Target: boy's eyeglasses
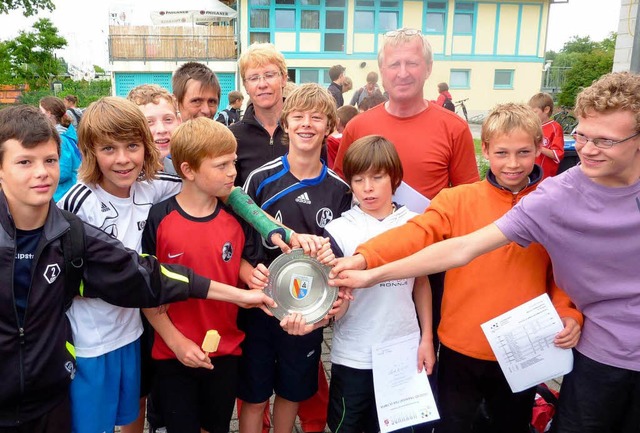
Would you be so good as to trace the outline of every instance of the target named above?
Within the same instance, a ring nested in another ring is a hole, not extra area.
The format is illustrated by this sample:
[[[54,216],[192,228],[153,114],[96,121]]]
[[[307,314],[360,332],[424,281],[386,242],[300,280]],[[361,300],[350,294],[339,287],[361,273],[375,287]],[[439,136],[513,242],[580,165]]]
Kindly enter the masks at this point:
[[[262,75],[253,75],[245,78],[245,81],[251,84],[255,84],[259,83],[261,79],[263,79],[267,82],[272,82],[278,77],[281,75],[280,72],[273,71],[271,72],[267,72]]]
[[[416,29],[408,28],[402,28],[398,29],[389,31],[384,34],[385,37],[396,37],[400,35],[413,36],[417,35],[421,35],[421,31]]]
[[[617,144],[627,141],[639,135],[640,135],[640,130],[634,134],[626,138],[620,140],[616,140],[597,138],[592,139],[580,133],[575,132],[571,134],[575,141],[579,144],[583,145],[590,141],[592,142],[594,146],[604,149],[608,149],[612,147]]]

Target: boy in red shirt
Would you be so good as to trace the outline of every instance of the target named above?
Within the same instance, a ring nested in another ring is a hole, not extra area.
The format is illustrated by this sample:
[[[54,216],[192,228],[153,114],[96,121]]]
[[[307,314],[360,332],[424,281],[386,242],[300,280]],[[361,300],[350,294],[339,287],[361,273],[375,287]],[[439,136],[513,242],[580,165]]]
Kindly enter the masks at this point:
[[[534,162],[543,168],[543,179],[557,174],[560,163],[564,156],[564,142],[563,129],[561,125],[550,117],[553,112],[554,104],[551,96],[547,93],[537,93],[530,99],[528,104],[538,116],[542,124],[543,136],[543,141],[540,149],[540,153]]]

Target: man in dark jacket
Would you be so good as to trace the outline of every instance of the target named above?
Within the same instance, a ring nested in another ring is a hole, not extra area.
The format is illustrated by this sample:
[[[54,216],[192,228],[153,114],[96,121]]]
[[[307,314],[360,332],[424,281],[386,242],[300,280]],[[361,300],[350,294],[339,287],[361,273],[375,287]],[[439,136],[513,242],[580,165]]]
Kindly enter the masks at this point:
[[[55,129],[36,108],[23,105],[0,110],[0,180],[2,187],[0,194],[0,273],[6,280],[0,287],[0,369],[4,374],[0,394],[0,432],[29,432],[66,433],[70,432],[69,384],[75,373],[75,352],[68,320],[65,313],[67,294],[63,240],[70,229],[69,222],[52,200],[59,176],[60,139]],[[192,297],[224,300],[244,307],[274,305],[272,301],[258,290],[245,291],[201,277],[179,265],[162,265],[152,256],[142,257],[102,231],[83,222],[85,251],[82,269],[82,283],[76,292],[78,296],[97,298],[125,307],[151,307]]]
[[[332,81],[328,88],[328,90],[332,95],[335,99],[337,108],[339,108],[344,105],[344,101],[342,93],[342,86],[344,82],[345,77],[344,73],[346,68],[339,64],[332,66],[329,70],[329,76]]]

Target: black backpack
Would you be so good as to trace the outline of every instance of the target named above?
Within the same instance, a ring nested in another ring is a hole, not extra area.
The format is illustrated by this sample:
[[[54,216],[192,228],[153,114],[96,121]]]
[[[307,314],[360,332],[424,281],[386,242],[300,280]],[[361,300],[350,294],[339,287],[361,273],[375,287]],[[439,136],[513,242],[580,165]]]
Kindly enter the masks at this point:
[[[61,209],[63,215],[70,225],[70,229],[62,235],[61,240],[64,260],[65,272],[64,276],[65,280],[65,311],[69,309],[75,296],[78,295],[83,284],[82,279],[84,266],[85,246],[85,234],[82,220],[72,213]]]
[[[451,99],[450,98],[446,98],[443,104],[443,106],[444,108],[453,112],[455,112],[455,106]]]

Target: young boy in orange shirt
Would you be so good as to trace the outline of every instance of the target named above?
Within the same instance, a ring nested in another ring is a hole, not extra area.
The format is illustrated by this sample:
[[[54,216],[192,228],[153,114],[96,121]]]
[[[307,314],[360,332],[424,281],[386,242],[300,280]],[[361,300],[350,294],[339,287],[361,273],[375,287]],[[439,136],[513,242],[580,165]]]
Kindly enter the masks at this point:
[[[550,117],[553,112],[554,104],[551,96],[546,93],[537,93],[530,99],[528,104],[538,116],[542,124],[543,139],[539,154],[535,161],[542,169],[542,173],[543,179],[557,174],[560,163],[564,156],[564,140],[563,129],[561,125]]]
[[[495,433],[528,433],[535,388],[516,393],[512,392],[479,325],[545,292],[550,295],[565,327],[556,337],[554,343],[559,347],[570,349],[578,343],[582,317],[562,290],[555,285],[550,257],[539,243],[525,249],[509,244],[460,267],[446,271],[441,320],[438,331],[441,342],[439,354],[438,391],[441,422],[436,428],[437,433],[470,433],[474,416],[482,399],[486,400]],[[542,172],[534,162],[541,149],[542,133],[539,119],[528,107],[517,104],[498,105],[489,115],[482,126],[482,150],[491,165],[486,180],[441,191],[432,201],[428,209],[402,226],[391,230],[359,246],[355,255],[336,265],[331,274],[340,274],[339,285],[351,287],[369,287],[379,281],[391,279],[376,268],[359,274],[343,270],[373,268],[416,252],[433,243],[470,233],[496,220],[516,205],[519,200],[533,191],[542,179]]]

